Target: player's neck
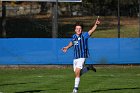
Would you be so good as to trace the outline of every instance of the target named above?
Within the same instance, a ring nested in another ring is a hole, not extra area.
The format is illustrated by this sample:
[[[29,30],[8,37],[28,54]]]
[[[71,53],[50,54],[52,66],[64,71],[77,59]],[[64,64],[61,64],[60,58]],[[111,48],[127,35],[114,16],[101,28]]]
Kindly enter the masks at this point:
[[[81,36],[82,32],[81,34],[76,34],[77,37]]]

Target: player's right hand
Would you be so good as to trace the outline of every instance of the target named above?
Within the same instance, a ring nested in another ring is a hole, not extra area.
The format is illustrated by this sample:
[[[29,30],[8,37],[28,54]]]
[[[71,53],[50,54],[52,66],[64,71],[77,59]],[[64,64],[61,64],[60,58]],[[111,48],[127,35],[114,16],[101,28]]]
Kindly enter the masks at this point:
[[[61,49],[64,53],[67,52],[68,47],[67,49],[67,47],[64,47]]]

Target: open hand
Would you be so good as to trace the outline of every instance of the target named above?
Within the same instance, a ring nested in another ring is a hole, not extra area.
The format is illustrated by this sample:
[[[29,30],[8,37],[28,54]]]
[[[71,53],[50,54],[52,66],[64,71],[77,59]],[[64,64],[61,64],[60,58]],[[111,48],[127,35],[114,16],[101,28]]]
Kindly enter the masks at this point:
[[[67,52],[68,48],[67,47],[64,47],[61,49],[64,53]]]

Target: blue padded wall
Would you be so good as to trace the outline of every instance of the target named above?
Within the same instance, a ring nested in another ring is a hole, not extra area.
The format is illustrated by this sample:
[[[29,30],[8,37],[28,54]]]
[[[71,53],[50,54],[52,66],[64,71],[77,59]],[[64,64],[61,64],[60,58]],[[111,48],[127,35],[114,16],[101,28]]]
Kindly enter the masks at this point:
[[[26,64],[27,65],[46,64],[72,64],[73,62],[73,48],[69,49],[67,53],[63,53],[61,50],[61,48],[65,46],[69,43],[70,39],[68,38],[22,38],[1,38],[0,41],[0,65],[22,65]],[[86,63],[89,64],[140,64],[140,38],[90,38],[89,40],[89,44],[90,56],[87,60]]]

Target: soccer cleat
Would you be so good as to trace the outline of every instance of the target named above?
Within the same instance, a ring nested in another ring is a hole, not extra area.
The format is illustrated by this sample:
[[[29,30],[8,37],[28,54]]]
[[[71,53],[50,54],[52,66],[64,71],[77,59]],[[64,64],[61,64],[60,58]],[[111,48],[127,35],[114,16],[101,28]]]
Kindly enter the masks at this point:
[[[90,69],[88,70],[94,70],[92,71],[96,72],[96,69],[91,65],[90,64],[88,68]]]
[[[78,93],[77,90],[75,90],[74,88],[72,93]]]
[[[72,93],[78,93],[78,88],[74,88]]]

